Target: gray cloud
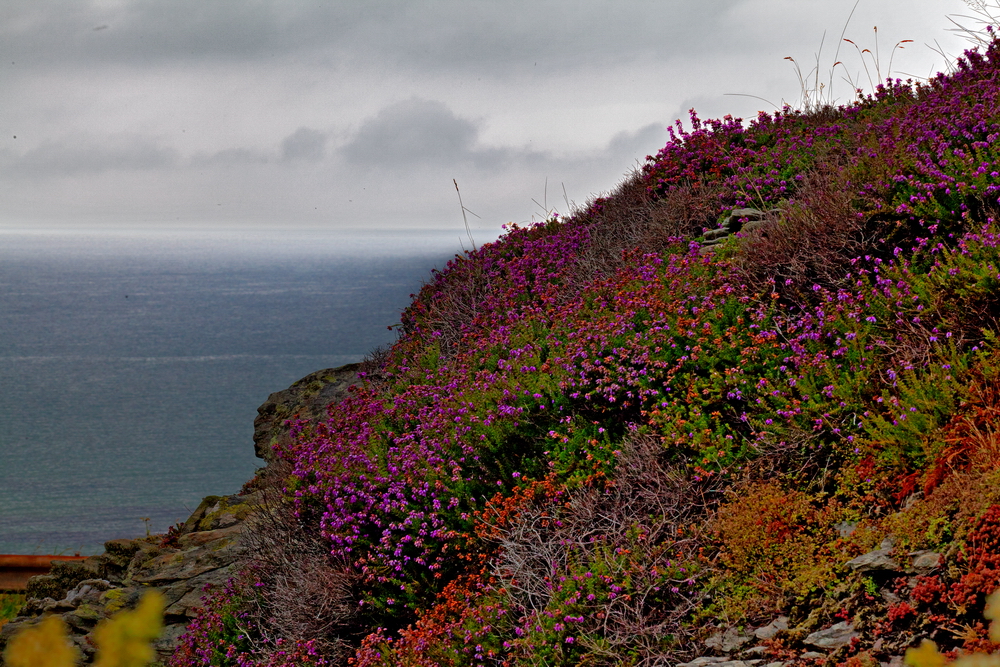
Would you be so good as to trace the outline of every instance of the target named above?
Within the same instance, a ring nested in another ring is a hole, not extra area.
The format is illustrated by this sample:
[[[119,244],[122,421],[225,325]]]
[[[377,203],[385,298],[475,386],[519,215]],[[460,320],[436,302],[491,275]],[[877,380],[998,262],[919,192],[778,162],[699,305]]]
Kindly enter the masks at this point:
[[[96,173],[115,170],[120,171],[145,171],[174,167],[178,162],[178,155],[175,150],[161,146],[151,139],[135,135],[119,135],[105,137],[83,136],[45,141],[8,163],[11,175],[22,174],[26,175],[59,176],[83,173]]]
[[[0,222],[25,215],[73,218],[82,211],[147,219],[313,220],[338,224],[427,224],[456,217],[453,177],[458,179],[466,204],[490,222],[522,221],[536,212],[532,200],[565,182],[571,199],[606,190],[647,154],[658,152],[666,138],[665,127],[695,104],[702,119],[730,113],[750,119],[766,105],[751,97],[724,97],[724,93],[747,93],[779,101],[799,93],[792,68],[781,58],[790,55],[806,65],[828,29],[824,64],[855,0],[504,0],[422,0],[416,3],[393,0],[3,0],[0,4],[0,88],[13,101],[0,116],[0,184]],[[961,10],[962,0],[890,0],[861,3],[847,35],[872,48],[870,26],[878,23],[885,45],[902,38],[933,42],[947,26],[944,14]],[[937,56],[912,64],[921,47],[915,46],[896,57],[896,68],[924,71]]]
[[[348,163],[364,166],[399,167],[421,164],[447,165],[467,160],[471,155],[479,131],[473,122],[456,116],[444,103],[414,98],[388,106],[361,124],[360,128],[341,150]]]
[[[551,161],[551,155],[529,149],[482,145],[479,140],[480,132],[478,122],[456,115],[445,103],[418,98],[412,98],[388,106],[363,122],[358,129],[340,149],[340,153],[349,164],[370,168],[393,170],[405,170],[416,166],[429,167],[473,168],[493,172],[500,170],[541,164]]]
[[[612,159],[640,159],[651,153],[655,153],[666,141],[667,134],[664,123],[652,123],[631,132],[625,130],[617,134],[610,140],[602,158]]]
[[[191,164],[197,166],[234,166],[260,164],[265,164],[270,161],[269,156],[262,152],[244,148],[229,148],[210,154],[196,154],[191,159]]]
[[[300,128],[284,139],[281,146],[281,155],[283,160],[287,162],[298,161],[306,161],[315,162],[320,160],[324,157],[326,141],[326,135],[316,130],[304,127]]]
[[[695,3],[643,0],[627,3],[605,0],[576,3],[536,0],[522,0],[499,3],[446,0],[406,3],[387,0],[289,3],[283,0],[212,0],[134,0],[104,5],[73,0],[7,0],[0,14],[0,52],[5,58],[73,67],[98,62],[116,62],[131,65],[161,61],[250,60],[264,61],[323,50],[322,57],[334,64],[380,61],[397,67],[477,72],[497,77],[537,69],[585,69],[630,61],[642,57],[665,57],[687,44],[693,50],[706,48],[705,38],[729,10],[747,0],[705,0]]]

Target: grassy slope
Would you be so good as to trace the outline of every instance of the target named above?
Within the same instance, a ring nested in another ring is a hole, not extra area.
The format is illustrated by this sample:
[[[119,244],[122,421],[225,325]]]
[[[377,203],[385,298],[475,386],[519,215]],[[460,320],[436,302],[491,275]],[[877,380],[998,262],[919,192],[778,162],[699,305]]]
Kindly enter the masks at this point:
[[[404,333],[393,348],[369,362],[370,382],[281,453],[290,466],[287,525],[250,556],[246,573],[195,624],[174,664],[303,664],[323,656],[360,665],[640,664],[699,655],[714,628],[761,625],[787,614],[793,629],[768,644],[767,658],[800,656],[807,633],[846,619],[860,639],[830,655],[834,662],[884,661],[926,635],[948,648],[989,649],[981,614],[985,595],[1000,584],[1000,443],[995,428],[1000,396],[996,335],[1000,304],[1000,229],[997,225],[1000,46],[982,55],[969,54],[954,74],[916,87],[896,81],[850,107],[763,115],[745,126],[736,120],[693,122],[612,195],[569,218],[510,230],[503,239],[456,260],[427,284],[404,314]],[[856,573],[843,563],[878,546],[888,535],[903,571],[913,550],[941,553],[940,566],[918,578],[890,572]],[[731,237],[715,254],[700,253],[698,239],[732,209],[746,206],[768,212],[765,226]]]

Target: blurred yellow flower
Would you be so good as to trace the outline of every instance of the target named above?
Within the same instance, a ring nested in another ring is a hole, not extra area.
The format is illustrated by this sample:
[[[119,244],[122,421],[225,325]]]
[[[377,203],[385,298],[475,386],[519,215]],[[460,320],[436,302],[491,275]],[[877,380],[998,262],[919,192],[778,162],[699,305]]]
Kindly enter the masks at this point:
[[[77,651],[70,642],[66,626],[58,616],[49,616],[35,626],[24,629],[11,639],[4,653],[5,664],[9,667],[71,667],[76,663]]]
[[[134,610],[120,612],[110,619],[101,623],[94,631],[93,636],[98,649],[98,656],[94,667],[142,667],[155,659],[155,651],[149,643],[157,638],[162,630],[162,616],[165,605],[164,596],[157,591],[149,591]]]

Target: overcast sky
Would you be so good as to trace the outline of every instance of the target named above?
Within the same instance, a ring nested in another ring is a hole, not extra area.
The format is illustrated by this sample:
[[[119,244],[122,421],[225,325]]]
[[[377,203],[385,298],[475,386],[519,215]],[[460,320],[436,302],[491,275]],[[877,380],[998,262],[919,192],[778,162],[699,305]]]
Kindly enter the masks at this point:
[[[575,203],[612,188],[632,166],[666,143],[666,127],[694,106],[702,117],[753,117],[771,104],[799,102],[800,87],[789,55],[808,73],[826,31],[820,69],[825,82],[854,0],[467,1],[388,2],[375,0],[2,0],[0,15],[0,226],[43,225],[51,222],[176,224],[251,223],[272,226],[320,224],[347,227],[460,227],[461,215],[452,179],[457,179],[475,230],[491,230],[542,215],[538,202],[564,212],[563,189]],[[960,54],[966,43],[949,31],[948,15],[968,11],[961,0],[860,0],[845,35],[874,52],[876,25],[883,73],[897,40],[915,40],[893,56],[892,74],[928,76],[947,64],[927,43]],[[844,73],[868,83],[858,52],[844,43],[833,94],[841,103],[852,97]]]

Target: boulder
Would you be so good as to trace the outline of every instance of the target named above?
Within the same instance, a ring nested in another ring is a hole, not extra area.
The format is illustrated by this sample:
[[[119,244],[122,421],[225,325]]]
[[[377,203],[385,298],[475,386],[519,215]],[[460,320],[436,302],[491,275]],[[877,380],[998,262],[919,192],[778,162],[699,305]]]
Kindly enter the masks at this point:
[[[926,574],[940,566],[942,554],[929,550],[921,550],[907,554],[911,559],[911,568],[922,574]]]
[[[857,573],[882,571],[887,572],[893,572],[900,571],[900,565],[889,555],[894,546],[894,540],[891,538],[886,538],[881,544],[879,549],[867,553],[847,561],[846,565]]]
[[[703,234],[703,238],[707,241],[708,240],[720,239],[725,237],[729,235],[728,229],[723,228],[719,228],[717,229],[709,230]]]
[[[825,650],[834,650],[848,645],[858,635],[853,626],[847,622],[840,622],[826,629],[811,633],[803,641],[806,645]]]
[[[702,656],[686,663],[679,663],[675,667],[754,667],[761,664],[764,661],[759,659],[747,660],[735,660],[727,656],[719,657]]]
[[[746,219],[748,222],[761,220],[766,216],[765,212],[752,208],[740,208],[731,210],[729,214],[724,216],[722,220],[722,226],[730,233],[736,233],[743,230],[746,225],[741,220]]]
[[[743,632],[739,629],[735,627],[730,627],[724,631],[716,633],[704,642],[706,647],[725,653],[730,653],[750,642],[753,638],[752,636]]]
[[[317,371],[295,382],[287,389],[273,393],[258,409],[258,415],[254,422],[254,449],[256,456],[270,463],[274,460],[273,447],[288,441],[288,429],[285,422],[291,419],[315,420],[325,418],[329,406],[345,397],[350,387],[361,382],[360,364],[350,364],[341,367]]]
[[[760,640],[768,640],[773,638],[780,632],[788,630],[788,624],[789,618],[786,616],[780,616],[767,625],[757,628],[754,632],[754,636]]]

